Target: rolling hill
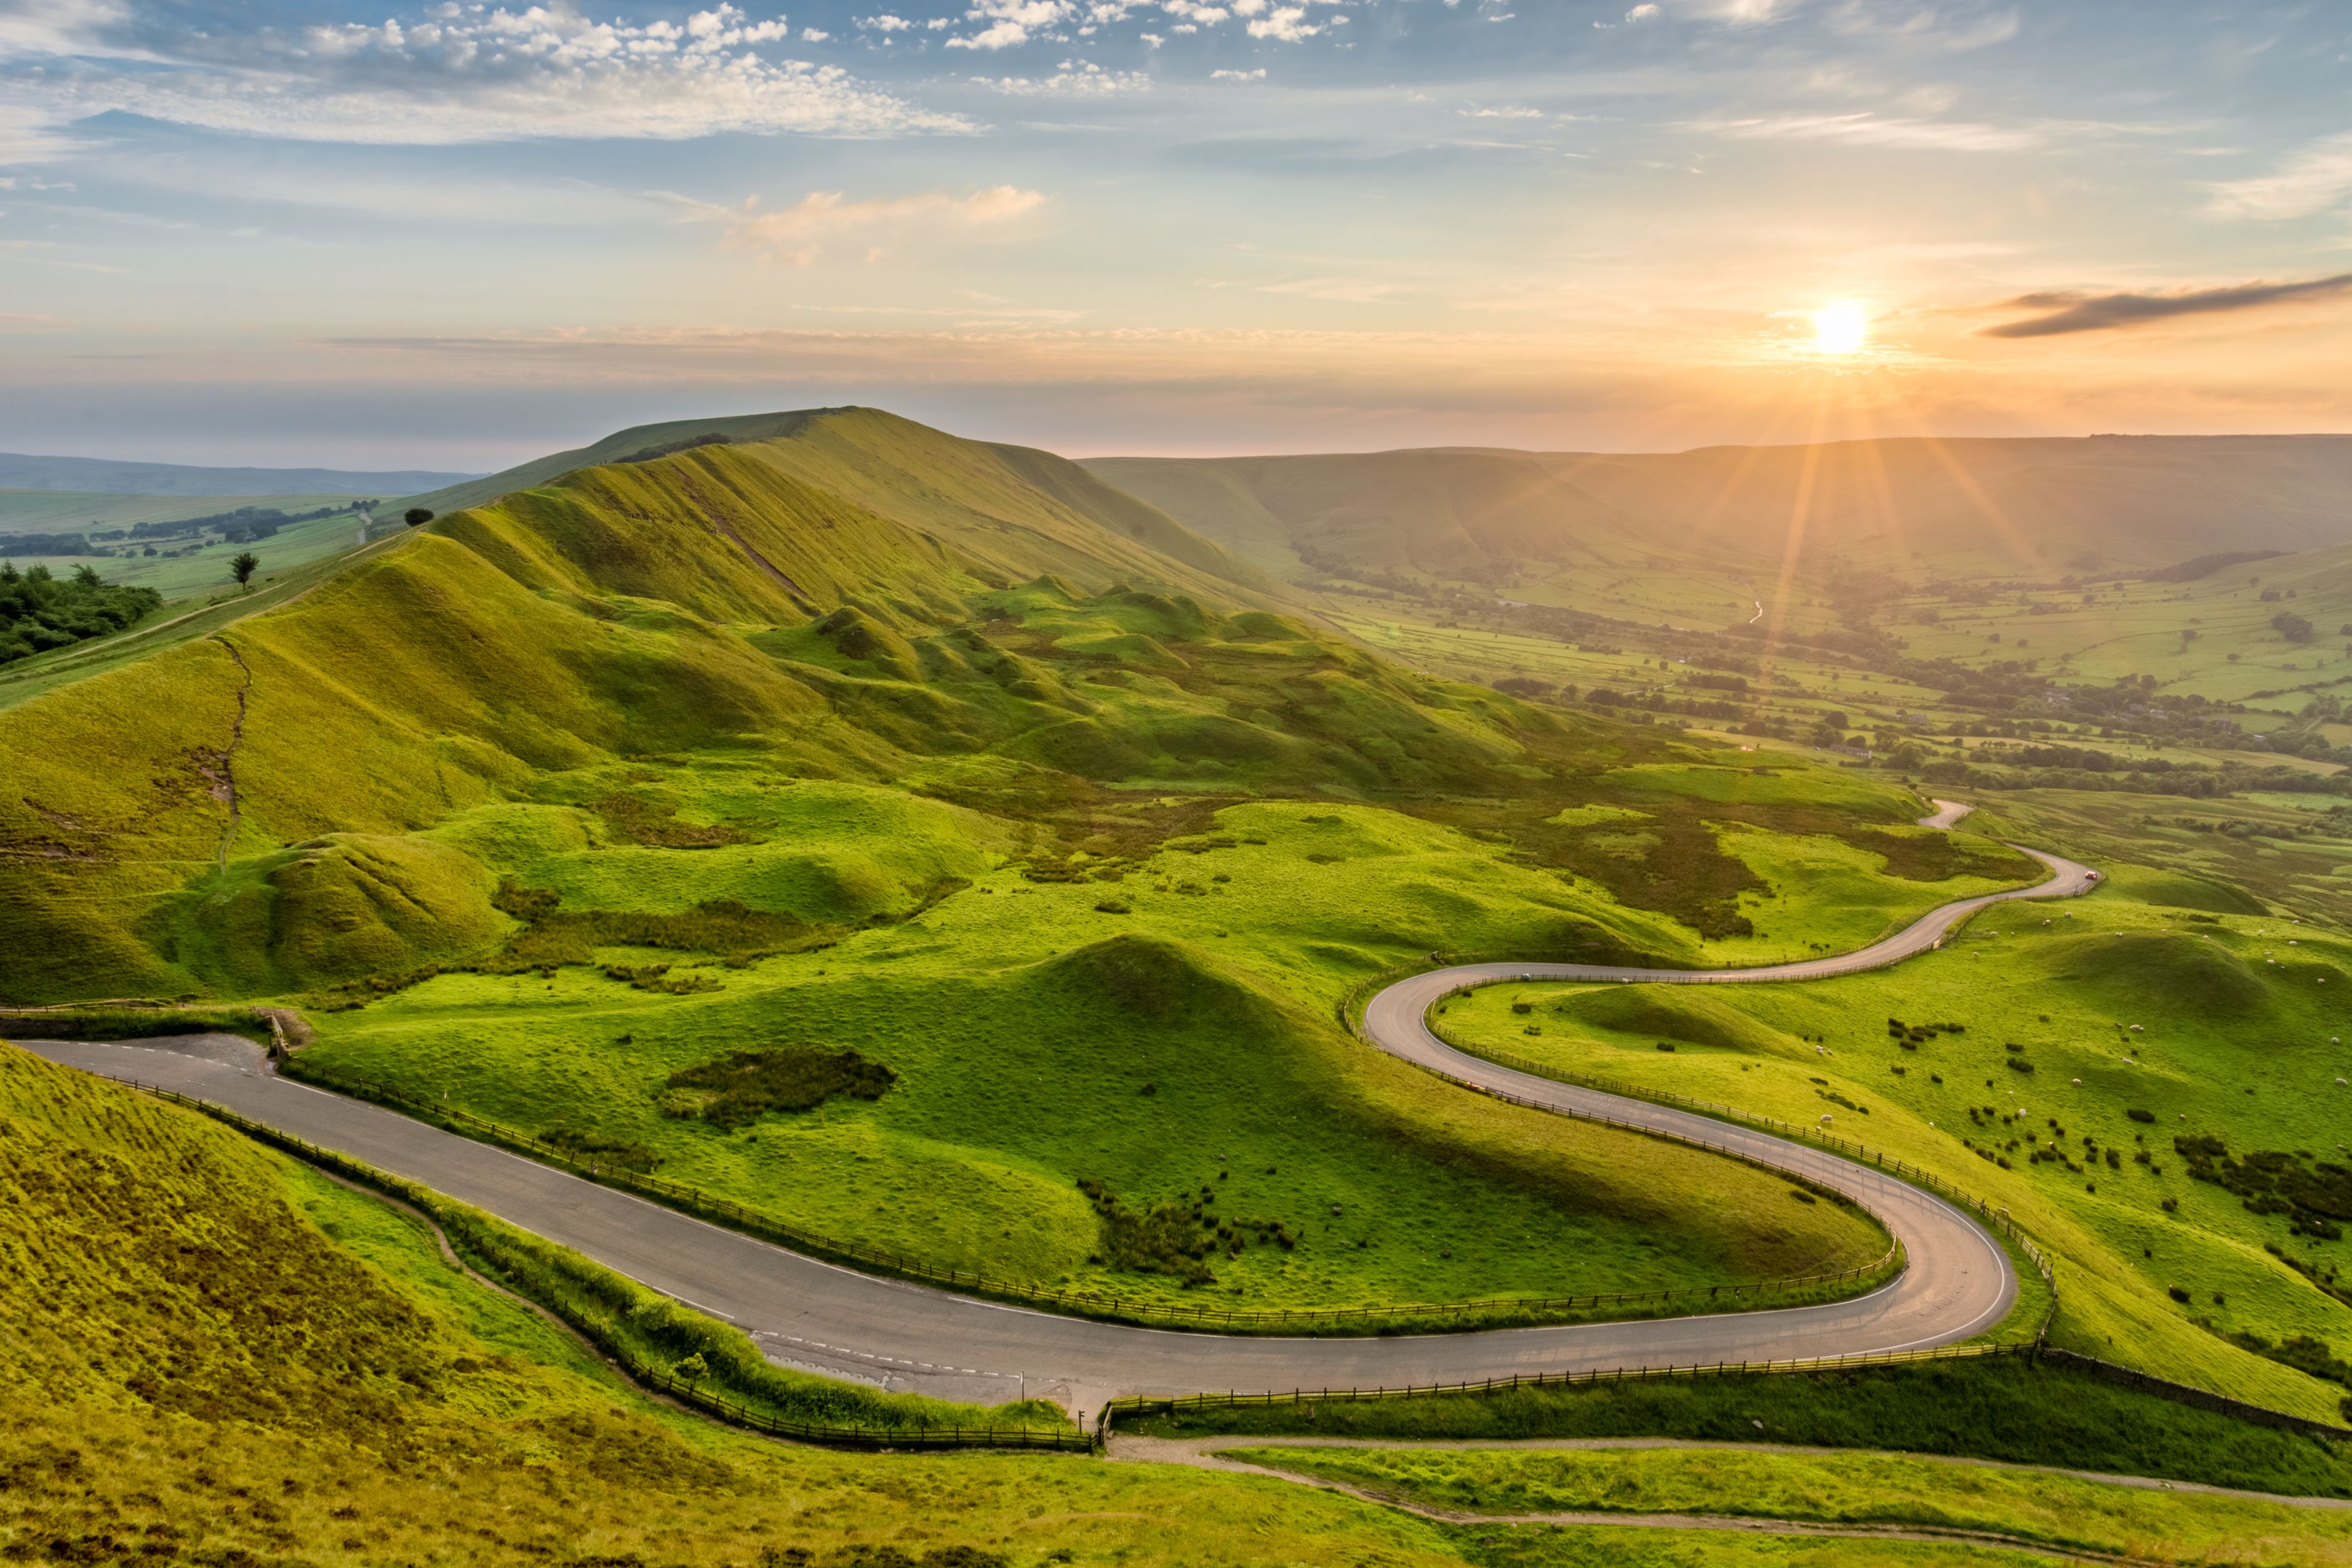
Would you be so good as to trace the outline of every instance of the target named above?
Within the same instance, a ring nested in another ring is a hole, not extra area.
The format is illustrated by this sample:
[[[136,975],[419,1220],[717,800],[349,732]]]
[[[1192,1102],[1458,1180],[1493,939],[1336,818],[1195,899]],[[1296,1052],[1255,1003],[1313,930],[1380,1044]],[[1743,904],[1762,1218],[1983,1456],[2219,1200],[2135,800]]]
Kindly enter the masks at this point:
[[[1279,1228],[1346,1194],[1366,1234],[1221,1258],[1216,1278],[1261,1302],[1419,1301],[1783,1277],[1883,1246],[1851,1215],[1800,1209],[1769,1176],[1508,1108],[1428,1104],[1407,1069],[1357,1066],[1331,1009],[1365,975],[1447,943],[1586,954],[1780,952],[1739,907],[1799,838],[1850,843],[1855,867],[1821,887],[1837,904],[1913,910],[2020,874],[1996,846],[1956,858],[1906,824],[1922,807],[1905,791],[1801,766],[1748,790],[1739,764],[1645,727],[1573,718],[1402,670],[1283,612],[1270,579],[1162,514],[1047,454],[964,441],[869,409],[633,431],[488,484],[282,605],[0,712],[0,1000],[18,1004],[127,998],[290,1005],[311,1019],[320,1069],[438,1089],[481,1115],[631,1151],[702,1183],[943,1265],[1099,1285],[1125,1268],[1099,1251],[1100,1205],[1145,1216],[1196,1184],[1201,1146],[1262,1151],[1238,1194]],[[674,1083],[747,1045],[854,1050],[900,1076],[879,1101],[735,1131],[676,1113]],[[1181,1297],[1199,1259],[1123,1283]],[[1460,1215],[1527,1245],[1456,1244]],[[1816,889],[1790,887],[1775,912],[1811,909]],[[1028,1091],[1042,1077],[1087,1110]],[[906,1194],[877,1211],[873,1182]]]
[[[74,491],[117,495],[244,497],[296,495],[388,496],[453,483],[467,476],[422,470],[352,471],[321,468],[220,468],[68,457],[0,453],[0,489]]]
[[[1328,572],[1341,564],[1480,581],[1525,563],[1559,567],[1626,565],[1655,558],[1715,569],[1777,571],[1788,557],[1811,573],[1862,565],[1909,575],[2038,575],[2153,568],[2221,550],[2301,551],[2352,542],[2352,437],[2102,437],[2073,439],[1889,439],[1775,447],[1712,447],[1675,454],[1596,454],[1442,449],[1354,455],[1195,459],[1101,458],[1086,466],[1230,548],[1276,568],[1301,558]]]

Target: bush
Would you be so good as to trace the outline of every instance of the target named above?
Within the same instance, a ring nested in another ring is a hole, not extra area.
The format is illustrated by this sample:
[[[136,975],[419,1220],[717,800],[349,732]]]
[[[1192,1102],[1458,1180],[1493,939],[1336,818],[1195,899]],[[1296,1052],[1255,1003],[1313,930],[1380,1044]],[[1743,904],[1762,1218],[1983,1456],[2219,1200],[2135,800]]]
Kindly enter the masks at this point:
[[[404,513],[404,520],[408,526],[417,527],[432,521],[436,514],[428,509],[421,508],[410,508]]]
[[[698,1095],[663,1096],[663,1109],[672,1114],[695,1116],[730,1130],[751,1122],[767,1110],[808,1110],[837,1094],[867,1100],[878,1100],[897,1080],[896,1071],[853,1050],[831,1052],[802,1047],[733,1052],[718,1060],[672,1073],[666,1082],[671,1090],[704,1091]]]
[[[2153,1123],[2156,1119],[2153,1112],[2140,1109],[2127,1109],[2126,1114],[2130,1121],[2141,1123]]]

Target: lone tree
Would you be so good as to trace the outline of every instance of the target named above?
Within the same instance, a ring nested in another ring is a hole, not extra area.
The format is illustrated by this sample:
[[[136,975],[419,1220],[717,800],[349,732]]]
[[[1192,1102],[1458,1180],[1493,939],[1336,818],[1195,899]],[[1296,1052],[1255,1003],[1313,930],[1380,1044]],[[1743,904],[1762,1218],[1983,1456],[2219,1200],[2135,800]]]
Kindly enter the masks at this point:
[[[2314,627],[2310,621],[2291,612],[2282,612],[2273,617],[2270,625],[2290,643],[2301,644],[2310,641],[2314,636]]]
[[[240,587],[249,584],[250,579],[260,563],[258,557],[250,551],[239,552],[230,563],[230,570]]]
[[[404,517],[405,523],[412,527],[419,526],[433,520],[436,514],[431,510],[421,508],[412,508],[405,510]]]

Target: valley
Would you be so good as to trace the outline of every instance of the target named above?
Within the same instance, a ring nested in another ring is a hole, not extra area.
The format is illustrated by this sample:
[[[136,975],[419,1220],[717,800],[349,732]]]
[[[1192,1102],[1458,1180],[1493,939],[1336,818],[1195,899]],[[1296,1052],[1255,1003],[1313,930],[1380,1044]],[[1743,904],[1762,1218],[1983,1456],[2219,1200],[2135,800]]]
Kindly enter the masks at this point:
[[[471,1263],[639,1371],[694,1363],[742,1408],[883,1435],[931,1425],[1044,1430],[1134,1395],[1139,1430],[1196,1430],[1214,1415],[1149,1405],[1197,1391],[1420,1385],[1633,1367],[2047,1346],[2327,1427],[2346,1403],[2332,1078],[2350,1069],[2320,987],[2347,980],[2332,819],[2342,766],[2319,685],[2284,708],[2267,683],[2326,668],[2275,622],[2335,602],[2324,559],[2061,586],[1936,577],[1854,604],[1850,574],[1559,569],[1540,584],[1333,566],[1212,515],[1160,509],[1047,453],[965,441],[870,409],[659,425],[411,500],[436,516],[355,547],[301,552],[235,599],[174,577],[141,626],[16,661],[0,715],[0,1031],[90,1071],[175,1087],[351,1157],[431,1214]],[[667,1190],[808,1237],[814,1261],[648,1205]],[[2006,1354],[1921,1366],[1990,1392],[2016,1375]],[[630,1442],[735,1443],[674,1412]],[[1881,1167],[1890,1159],[1962,1195],[1969,1216]],[[138,1040],[228,1030],[194,1057]],[[2178,658],[2120,682],[2154,637]],[[919,1283],[976,1275],[971,1301]]]

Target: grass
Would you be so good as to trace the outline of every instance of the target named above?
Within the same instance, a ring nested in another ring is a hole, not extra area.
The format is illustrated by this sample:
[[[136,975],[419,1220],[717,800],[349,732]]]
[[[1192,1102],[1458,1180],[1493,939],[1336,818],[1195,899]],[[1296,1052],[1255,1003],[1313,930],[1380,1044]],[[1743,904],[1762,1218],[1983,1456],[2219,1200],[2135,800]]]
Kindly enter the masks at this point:
[[[925,1568],[1030,1568],[1030,1564],[1278,1560],[1313,1564],[1455,1564],[1475,1547],[1445,1528],[1263,1479],[1055,1457],[856,1455],[771,1444],[681,1415],[631,1390],[570,1336],[447,1266],[421,1225],[379,1202],[257,1149],[210,1121],[16,1053],[0,1052],[0,1247],[10,1260],[0,1287],[0,1550],[9,1560],[255,1562],[467,1563],[918,1564]]]
[[[2352,945],[2279,918],[2180,909],[2181,879],[2124,868],[2095,898],[2061,906],[2018,905],[1980,915],[1959,941],[1894,969],[1801,985],[1706,989],[1498,985],[1450,1004],[1446,1022],[1454,1037],[1592,1075],[1834,1129],[2003,1205],[2061,1258],[2057,1344],[2334,1420],[2348,1390],[2250,1356],[2224,1336],[2313,1337],[2342,1352],[2352,1345],[2347,1303],[2315,1286],[2315,1277],[2341,1289],[2341,1242],[2291,1233],[2285,1215],[2254,1214],[2221,1186],[2190,1180],[2175,1135],[2221,1137],[2232,1153],[2303,1151],[2340,1165],[2352,1048],[2342,1044],[2338,989],[2352,987]],[[1965,1025],[1965,1033],[1896,1038],[1887,1020]],[[2201,886],[2187,888],[2190,903],[2212,902]]]
[[[1356,1402],[1194,1409],[1122,1416],[1116,1430],[1156,1436],[1289,1436],[1419,1442],[1663,1437],[1705,1443],[1755,1442],[1846,1449],[1881,1449],[2168,1479],[2299,1495],[2352,1497],[2352,1455],[2337,1445],[2251,1424],[2113,1384],[2059,1364],[2015,1357],[1990,1357],[1817,1373],[1700,1377]]]
[[[2035,1472],[1957,1465],[1896,1455],[1759,1453],[1716,1449],[1627,1451],[1395,1450],[1276,1447],[1225,1451],[1244,1462],[1335,1481],[1422,1507],[1454,1512],[1511,1514],[1558,1512],[1703,1514],[1867,1526],[1997,1532],[2026,1542],[2169,1561],[2287,1560],[2313,1565],[2352,1563],[2352,1513],[2236,1498],[2199,1497]]]
[[[320,1065],[429,1094],[503,1123],[652,1151],[662,1174],[929,1262],[1039,1282],[1184,1293],[1171,1277],[1111,1269],[1087,1180],[1138,1214],[1215,1186],[1223,1215],[1273,1223],[1220,1237],[1219,1306],[1324,1307],[1631,1290],[1835,1271],[1879,1256],[1867,1224],[1800,1207],[1759,1174],[1682,1150],[1447,1095],[1355,1050],[1328,1009],[1359,978],[1438,946],[1688,961],[1797,952],[1808,910],[1862,929],[1999,881],[1999,856],[1927,867],[1887,832],[1924,808],[1904,791],[1781,761],[1761,773],[1657,735],[1542,714],[1492,692],[1421,680],[1268,610],[1208,605],[1178,590],[1218,559],[1169,534],[1156,584],[1108,578],[1151,561],[1079,507],[1117,508],[1050,466],[866,416],[822,419],[785,442],[709,447],[582,473],[444,520],[347,568],[297,604],[23,706],[7,716],[5,910],[0,988],[16,996],[276,997],[313,1008]],[[670,1079],[742,1049],[853,1050],[900,1076],[886,1096],[763,1116],[738,1131],[661,1112]],[[1790,928],[1752,939],[1708,912],[1769,885]],[[1661,850],[1643,861],[1569,811],[1636,811]],[[1014,500],[1037,529],[1028,549],[978,520]]]

